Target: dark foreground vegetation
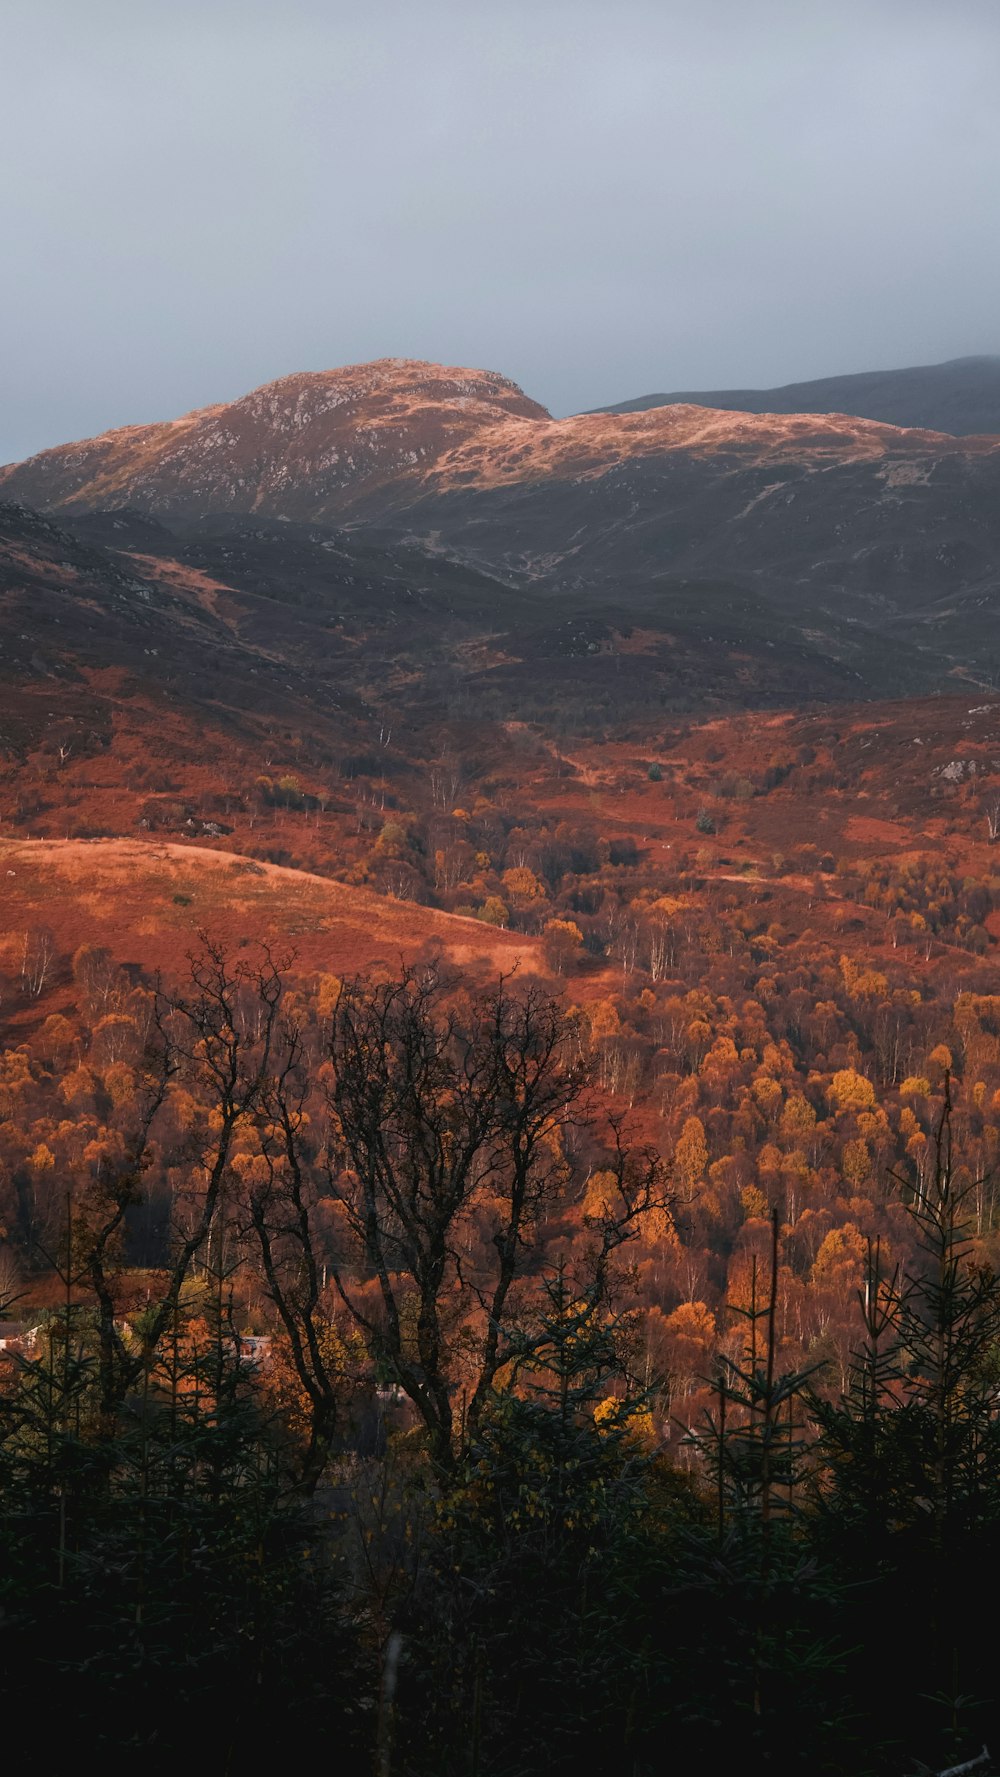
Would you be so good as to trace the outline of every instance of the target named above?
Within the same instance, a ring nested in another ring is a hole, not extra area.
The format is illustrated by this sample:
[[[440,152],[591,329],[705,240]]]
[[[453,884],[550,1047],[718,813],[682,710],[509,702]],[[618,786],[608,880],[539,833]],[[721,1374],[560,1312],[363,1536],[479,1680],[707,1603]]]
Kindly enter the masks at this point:
[[[471,989],[430,968],[334,985],[324,1007],[291,990],[281,961],[206,945],[185,990],[144,999],[142,1047],[120,1061],[114,1131],[59,1178],[38,1154],[31,1244],[3,1248],[8,1342],[0,1358],[0,1622],[7,1749],[54,1767],[85,1749],[107,1770],[257,1772],[314,1758],[345,1771],[464,1777],[705,1770],[882,1773],[945,1769],[999,1742],[990,1613],[1000,1577],[1000,1282],[981,1257],[982,1175],[966,1166],[945,1068],[920,1169],[897,1177],[899,1214],[910,1226],[891,1265],[873,1239],[862,1262],[853,1354],[839,1364],[821,1343],[792,1357],[778,1324],[785,1229],[778,1206],[753,1205],[763,1232],[709,1358],[699,1414],[678,1430],[641,1336],[636,1255],[667,1237],[688,1189],[684,1159],[635,1146],[600,1101],[578,1021],[536,985]]]

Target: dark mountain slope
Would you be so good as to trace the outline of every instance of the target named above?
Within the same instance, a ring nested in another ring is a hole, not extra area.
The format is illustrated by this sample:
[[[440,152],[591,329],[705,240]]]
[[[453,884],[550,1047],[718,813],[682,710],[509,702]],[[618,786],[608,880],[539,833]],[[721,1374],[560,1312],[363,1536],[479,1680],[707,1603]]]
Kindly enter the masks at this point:
[[[959,358],[936,365],[844,375],[770,388],[651,394],[596,410],[613,414],[635,412],[678,403],[759,414],[844,413],[907,428],[919,428],[957,435],[1000,434],[1000,355]]]

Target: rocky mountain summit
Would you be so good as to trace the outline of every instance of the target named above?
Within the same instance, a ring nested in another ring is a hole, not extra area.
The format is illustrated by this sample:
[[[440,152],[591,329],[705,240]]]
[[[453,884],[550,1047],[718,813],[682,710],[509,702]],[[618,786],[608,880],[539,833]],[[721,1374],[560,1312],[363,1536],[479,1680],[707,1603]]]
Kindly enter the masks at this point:
[[[95,438],[51,449],[0,472],[1,496],[41,508],[80,511],[129,505],[165,517],[195,518],[211,512],[259,513],[282,518],[331,519],[347,512],[362,499],[413,481],[455,446],[505,420],[548,421],[548,413],[506,378],[491,373],[402,360],[385,360],[324,372],[295,374],[268,384],[231,403],[206,407],[165,423],[117,429]]]

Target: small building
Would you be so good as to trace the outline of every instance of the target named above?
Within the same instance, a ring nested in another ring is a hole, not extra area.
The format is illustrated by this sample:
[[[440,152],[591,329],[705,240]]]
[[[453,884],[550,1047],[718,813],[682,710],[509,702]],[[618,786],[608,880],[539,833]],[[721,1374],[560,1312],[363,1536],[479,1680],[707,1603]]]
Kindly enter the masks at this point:
[[[272,1340],[270,1335],[254,1335],[245,1334],[239,1335],[238,1346],[238,1354],[240,1361],[259,1366],[265,1366],[270,1356]]]

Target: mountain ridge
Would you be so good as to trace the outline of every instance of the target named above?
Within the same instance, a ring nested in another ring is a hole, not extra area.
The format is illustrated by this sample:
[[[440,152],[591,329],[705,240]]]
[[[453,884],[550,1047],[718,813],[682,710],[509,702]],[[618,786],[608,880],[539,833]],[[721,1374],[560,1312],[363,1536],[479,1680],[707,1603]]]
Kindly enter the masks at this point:
[[[794,382],[769,388],[748,388],[654,393],[589,411],[620,414],[679,404],[761,413],[846,413],[907,428],[929,429],[957,436],[1000,432],[1000,355],[983,354],[957,358],[937,364],[858,373]]]
[[[341,611],[354,568],[340,557],[345,545],[405,554],[375,568],[372,611],[388,610],[411,570],[428,587],[429,562],[454,565],[447,619],[480,622],[501,599],[505,633],[530,633],[538,616],[537,668],[565,627],[570,648],[605,645],[585,625],[652,626],[658,635],[684,635],[685,662],[701,631],[707,648],[750,649],[753,694],[772,682],[761,650],[796,648],[779,677],[794,697],[797,671],[816,696],[847,680],[887,694],[925,686],[943,671],[991,675],[1000,668],[1000,436],[939,433],[845,414],[753,414],[687,405],[556,418],[500,374],[402,359],[284,377],[241,398],[149,428],[126,429],[55,449],[0,472],[0,494],[66,522],[126,509],[142,562],[141,523],[161,522],[196,546],[197,566],[223,580],[238,556],[254,598],[274,587],[281,602],[301,580],[312,609]],[[427,636],[446,618],[434,591]],[[316,536],[297,538],[295,527],[319,528]],[[242,533],[226,553],[225,532]]]
[[[426,502],[428,495],[530,482],[600,478],[626,463],[683,453],[751,464],[791,462],[803,465],[992,455],[1000,451],[1000,435],[952,435],[843,413],[754,413],[681,402],[554,418],[510,380],[497,374],[412,360],[381,360],[324,372],[300,372],[263,385],[229,404],[214,404],[150,426],[120,428],[60,446],[0,469],[0,496],[46,510],[82,511],[129,505],[167,519],[191,520],[224,512],[321,523],[377,517]]]

